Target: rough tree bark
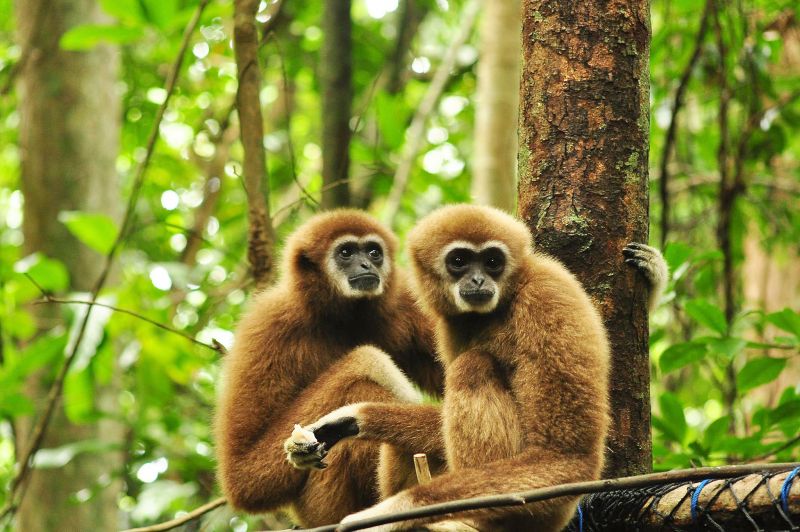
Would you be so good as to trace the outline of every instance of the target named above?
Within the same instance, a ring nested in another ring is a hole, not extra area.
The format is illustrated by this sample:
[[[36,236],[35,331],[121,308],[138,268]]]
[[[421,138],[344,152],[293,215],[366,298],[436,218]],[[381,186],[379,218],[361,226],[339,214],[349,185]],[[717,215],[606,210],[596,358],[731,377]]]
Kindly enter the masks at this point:
[[[120,102],[116,85],[119,63],[117,49],[105,45],[83,52],[67,52],[59,49],[59,40],[65,31],[78,24],[109,23],[94,0],[18,0],[15,5],[19,42],[31,50],[30,59],[19,73],[21,185],[24,196],[24,253],[39,252],[62,261],[69,270],[72,290],[89,291],[104,265],[99,255],[76,240],[58,220],[58,211],[77,210],[106,213],[118,219],[120,205],[119,186],[115,165],[118,149]],[[53,530],[109,530],[118,528],[117,499],[122,456],[118,450],[100,453],[81,453],[60,469],[34,469],[28,480],[27,495],[17,513],[16,527],[23,531]],[[121,426],[108,419],[92,424],[72,425],[59,407],[43,444],[45,449],[85,440],[96,440],[120,445],[122,438]],[[41,408],[49,387],[49,375],[38,375],[29,382],[28,391]],[[43,329],[50,329],[60,316],[60,309],[53,306],[36,306],[35,311]],[[115,392],[108,387],[99,387],[95,399],[101,410],[108,412],[115,411]],[[27,447],[33,420],[23,417],[18,425],[19,449]],[[82,489],[97,490],[87,502],[75,503],[74,495]],[[46,2],[43,16],[37,17],[42,2]]]
[[[520,39],[520,0],[484,0],[479,32],[479,58],[477,76],[477,98],[473,158],[472,196],[476,203],[491,205],[513,213],[516,198],[517,150],[517,130],[519,99]]]
[[[255,19],[260,0],[236,0],[234,4],[234,48],[238,74],[239,85],[237,93],[237,104],[244,155],[243,168],[244,180],[248,201],[249,234],[248,243],[248,257],[257,286],[264,286],[271,281],[273,270],[273,253],[274,233],[270,217],[268,197],[269,191],[268,187],[262,188],[267,182],[266,157],[263,144],[263,121],[260,101],[261,75],[258,60],[258,35]]]
[[[583,283],[603,313],[612,345],[611,401],[613,418],[606,459],[606,477],[644,473],[651,468],[648,338],[645,282],[623,263],[622,248],[630,241],[647,242],[648,233],[648,163],[649,101],[648,62],[650,37],[648,0],[602,2],[523,0],[523,60],[520,98],[519,213],[532,230],[537,248],[560,258]]]
[[[323,208],[330,208],[349,205],[350,201],[348,178],[349,172],[350,123],[353,91],[352,82],[351,0],[325,0],[323,9],[321,25],[324,35],[320,63],[320,79],[322,91],[322,129],[323,185],[322,204]]]

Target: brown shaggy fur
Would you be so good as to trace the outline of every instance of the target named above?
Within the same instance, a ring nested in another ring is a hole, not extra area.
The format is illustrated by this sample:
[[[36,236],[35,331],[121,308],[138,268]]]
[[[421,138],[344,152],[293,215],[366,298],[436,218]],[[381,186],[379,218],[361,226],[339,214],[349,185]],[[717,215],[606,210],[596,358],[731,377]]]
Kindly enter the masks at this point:
[[[300,471],[288,465],[282,445],[295,423],[306,424],[340,406],[359,401],[398,401],[397,391],[375,372],[392,363],[380,350],[390,354],[395,363],[423,389],[434,394],[442,390],[441,365],[434,359],[432,330],[416,306],[402,276],[393,263],[397,238],[372,218],[360,211],[344,210],[317,215],[290,236],[285,248],[281,279],[275,286],[255,296],[237,328],[233,350],[224,359],[223,379],[216,412],[218,475],[224,494],[235,508],[255,513],[289,506],[302,525],[311,526],[334,522],[377,501],[375,482],[379,450],[376,446],[357,441],[342,443],[329,456],[331,466],[324,470]],[[385,259],[391,266],[383,294],[372,298],[344,297],[335,287],[324,270],[332,241],[344,235],[364,236],[371,233],[379,235],[386,244]],[[400,475],[413,474],[410,457],[407,471],[395,472]],[[386,486],[403,487],[400,481],[387,480]]]
[[[530,233],[520,221],[492,208],[462,205],[442,208],[419,222],[408,238],[416,286],[425,309],[437,319],[436,334],[446,373],[444,404],[441,411],[448,472],[430,482],[401,492],[373,507],[348,517],[345,522],[420,506],[471,497],[521,491],[563,483],[598,479],[602,470],[604,445],[609,419],[608,384],[609,346],[600,316],[578,281],[555,259],[533,252]],[[442,249],[458,239],[477,245],[492,240],[505,244],[511,252],[505,272],[498,282],[501,297],[494,311],[481,314],[459,311],[451,293],[452,281],[442,266]],[[475,510],[460,515],[473,520],[481,530],[560,531],[575,511],[577,497],[566,497],[515,508]],[[370,410],[379,406],[359,405],[356,417],[361,433],[369,433]],[[379,528],[395,529],[399,524]]]

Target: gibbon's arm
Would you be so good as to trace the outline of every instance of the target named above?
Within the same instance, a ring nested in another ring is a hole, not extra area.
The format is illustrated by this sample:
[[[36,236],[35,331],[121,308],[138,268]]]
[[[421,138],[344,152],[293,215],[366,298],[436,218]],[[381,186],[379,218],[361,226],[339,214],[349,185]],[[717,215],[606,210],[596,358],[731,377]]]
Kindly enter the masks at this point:
[[[435,477],[428,483],[405,490],[368,509],[350,515],[342,520],[342,524],[434,504],[468,498],[525,491],[565,483],[593,479],[593,470],[597,468],[580,455],[566,456],[542,450],[528,450],[515,457],[488,463],[478,467],[455,471]],[[573,514],[578,497],[563,497],[529,504],[523,507],[513,507],[481,509],[455,514],[456,519],[478,519],[507,518],[516,514],[528,517],[533,516],[539,526],[538,530],[560,530]],[[384,525],[368,529],[377,532],[405,529],[443,519],[443,515]]]
[[[293,433],[284,445],[290,462],[297,468],[325,467],[323,460],[332,447],[342,440],[348,438],[356,438],[390,444],[401,450],[411,453],[425,453],[434,458],[444,460],[445,453],[440,406],[397,403],[364,402],[347,405],[335,410],[301,429],[313,433],[313,439],[321,445],[314,446],[304,445],[299,439],[309,439],[310,434],[304,438],[301,432]]]
[[[280,420],[295,400],[304,372],[310,373],[314,370],[302,362],[309,360],[315,346],[282,341],[280,336],[273,333],[285,324],[270,309],[266,299],[274,292],[268,291],[258,297],[240,323],[233,348],[224,361],[223,383],[219,395],[215,418],[218,466],[218,476],[225,495],[235,507],[249,511],[264,511],[284,503],[301,488],[308,473],[287,467],[282,451],[283,435],[288,422]],[[290,353],[297,359],[295,364],[286,364],[280,353]]]
[[[635,267],[643,274],[649,285],[648,304],[648,311],[651,312],[656,308],[665,289],[669,276],[669,271],[668,266],[663,256],[659,250],[653,247],[639,243],[630,243],[623,250],[623,254],[626,258],[624,262]]]

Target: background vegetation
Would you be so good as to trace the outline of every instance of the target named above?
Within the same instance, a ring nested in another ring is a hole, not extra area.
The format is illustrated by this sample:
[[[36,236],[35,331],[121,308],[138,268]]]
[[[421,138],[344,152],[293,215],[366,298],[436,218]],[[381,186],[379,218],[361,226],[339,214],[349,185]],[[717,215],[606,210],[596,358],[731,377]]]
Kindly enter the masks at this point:
[[[800,107],[800,23],[796,1],[741,0],[710,9],[690,0],[652,1],[651,99],[651,243],[662,246],[674,276],[664,301],[651,320],[654,467],[658,469],[762,460],[800,460]],[[79,456],[121,451],[120,468],[70,488],[72,504],[83,504],[113,484],[122,524],[139,525],[165,519],[217,496],[210,425],[220,354],[214,342],[230,347],[234,325],[253,286],[247,263],[248,209],[234,101],[238,82],[232,47],[232,2],[214,1],[203,12],[160,129],[160,133],[111,282],[101,293],[101,301],[151,319],[95,308],[77,359],[66,378],[61,406],[70,423],[90,425],[113,419],[123,428],[123,439],[113,442],[87,438],[37,452],[35,468],[64,468]],[[461,1],[354,0],[352,8],[352,137],[349,149],[349,203],[389,219],[401,237],[419,216],[444,203],[470,200],[479,41]],[[0,0],[0,229],[0,485],[10,487],[19,453],[14,431],[41,407],[27,388],[32,378],[51,382],[75,336],[86,306],[52,300],[87,300],[63,263],[51,255],[23,253],[23,195],[20,181],[19,96],[14,87],[15,65],[27,60],[15,36],[16,12],[10,0]],[[325,185],[322,173],[321,2],[272,2],[262,2],[257,19],[268,29],[259,49],[270,209],[279,253],[284,236],[319,207]],[[110,43],[119,46],[121,65],[116,88],[122,100],[121,142],[116,164],[124,199],[130,194],[159,106],[167,96],[165,80],[197,3],[193,0],[100,0],[109,22],[76,26],[59,39],[62,49],[79,52]],[[106,254],[118,234],[120,221],[105,214],[74,212],[48,212],[88,248]],[[447,52],[453,60],[428,116],[418,116]],[[210,518],[238,529],[266,525],[222,509]],[[399,170],[409,162],[408,182],[395,208],[388,199]],[[41,305],[54,308],[46,328],[32,312]],[[115,396],[110,403],[98,400],[98,390],[114,383]],[[424,120],[421,137],[406,134],[414,120]]]

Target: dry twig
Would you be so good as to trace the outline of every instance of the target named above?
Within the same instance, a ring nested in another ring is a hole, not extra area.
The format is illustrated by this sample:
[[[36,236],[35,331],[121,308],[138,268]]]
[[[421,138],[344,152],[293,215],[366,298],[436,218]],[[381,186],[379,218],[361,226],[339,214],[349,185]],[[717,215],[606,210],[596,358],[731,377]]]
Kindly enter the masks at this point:
[[[174,519],[154,525],[125,530],[122,532],[160,532],[170,530],[199,518],[211,511],[226,504],[227,500],[223,497],[220,497],[178,518]]]

